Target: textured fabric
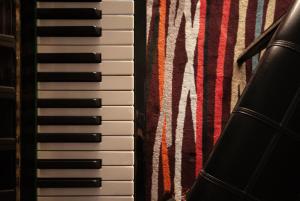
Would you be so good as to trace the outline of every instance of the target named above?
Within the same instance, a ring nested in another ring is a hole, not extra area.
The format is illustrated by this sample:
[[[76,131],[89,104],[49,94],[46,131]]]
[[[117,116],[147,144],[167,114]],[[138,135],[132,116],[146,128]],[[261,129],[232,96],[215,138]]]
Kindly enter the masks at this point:
[[[146,190],[145,201],[166,200],[171,197],[178,201],[183,200],[186,193],[208,157],[221,132],[233,108],[257,64],[259,59],[258,54],[239,68],[234,62],[242,51],[265,29],[272,24],[273,20],[278,18],[287,10],[291,0],[156,0],[147,0],[147,73],[146,86],[147,122],[145,138]]]

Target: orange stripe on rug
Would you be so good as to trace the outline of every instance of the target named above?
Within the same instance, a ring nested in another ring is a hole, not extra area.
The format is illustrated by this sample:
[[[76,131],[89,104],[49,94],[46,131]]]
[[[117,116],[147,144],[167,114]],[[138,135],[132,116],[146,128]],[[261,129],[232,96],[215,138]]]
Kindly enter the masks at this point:
[[[164,87],[165,65],[166,43],[166,15],[167,9],[166,0],[160,0],[159,15],[159,21],[158,42],[158,66],[159,92],[160,108],[162,108],[162,103],[164,91],[163,92]],[[164,191],[166,192],[170,192],[171,188],[170,171],[169,165],[168,148],[166,140],[166,117],[164,116],[163,126],[162,133],[162,141],[161,148],[163,179]]]
[[[158,42],[158,72],[159,88],[159,92],[160,108],[162,104],[163,93],[164,81],[164,72],[165,70],[164,65],[165,61],[166,43],[166,18],[166,0],[160,0],[159,15]]]

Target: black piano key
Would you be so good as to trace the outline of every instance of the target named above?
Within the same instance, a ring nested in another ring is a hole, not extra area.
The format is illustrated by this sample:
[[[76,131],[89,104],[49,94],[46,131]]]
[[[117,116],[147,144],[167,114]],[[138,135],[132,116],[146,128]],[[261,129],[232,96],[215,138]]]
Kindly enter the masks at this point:
[[[42,26],[44,27],[38,27],[37,30],[37,35],[43,37],[100,37],[101,35],[101,28],[94,26],[52,26],[46,27]]]
[[[37,141],[40,142],[45,142],[52,143],[50,142],[63,143],[100,143],[102,138],[100,133],[41,133],[37,135]]]
[[[60,73],[54,72],[56,73],[50,72],[40,72],[39,74],[38,72],[37,80],[40,82],[101,82],[101,72],[80,72],[68,73],[62,72],[64,73]]]
[[[2,138],[1,136],[0,141],[0,151],[6,150],[4,151],[15,150],[16,148],[16,138]]]
[[[101,123],[101,117],[99,116],[38,116],[38,124],[41,125],[100,125]]]
[[[14,49],[16,45],[16,41],[15,36],[12,35],[0,34],[0,47],[5,47]]]
[[[101,187],[101,178],[38,178],[37,181],[37,186],[40,188],[82,188],[97,187]]]
[[[37,107],[42,108],[101,108],[102,105],[101,100],[102,99],[38,99],[37,102]]]
[[[6,201],[15,201],[16,199],[16,190],[14,189],[2,189],[1,188],[0,193],[1,200]]]
[[[40,169],[100,169],[102,166],[102,160],[100,159],[38,159],[37,164],[37,168]]]
[[[97,53],[38,53],[37,55],[37,59],[38,63],[101,63],[101,54]]]
[[[99,10],[95,8],[38,8],[37,11],[37,18],[40,19],[101,19],[101,14],[102,16],[101,10]]]
[[[0,86],[0,98],[3,99],[12,99],[14,100],[16,96],[16,91],[14,87],[4,86]]]

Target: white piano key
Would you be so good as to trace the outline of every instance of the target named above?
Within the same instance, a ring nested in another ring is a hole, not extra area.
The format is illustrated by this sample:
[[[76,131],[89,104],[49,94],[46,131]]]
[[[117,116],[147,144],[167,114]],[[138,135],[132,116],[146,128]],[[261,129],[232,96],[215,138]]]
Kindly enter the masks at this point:
[[[38,116],[101,116],[102,120],[105,121],[127,121],[134,120],[134,110],[133,106],[104,106],[100,108],[38,108]]]
[[[129,166],[134,164],[134,152],[132,151],[37,151],[38,159],[102,159],[102,165],[106,166],[115,165],[120,165]]]
[[[134,77],[132,76],[102,76],[102,81],[100,82],[39,82],[38,85],[38,90],[133,90],[134,88]]]
[[[100,20],[37,20],[37,25],[40,26],[97,26],[102,28],[102,30],[133,30],[134,28],[134,17],[130,15],[102,15],[102,19]]]
[[[67,126],[63,125],[55,126],[38,126],[38,133],[101,133],[104,137],[105,135],[118,136],[132,136],[134,133],[134,122],[132,121],[102,121],[102,124],[98,126]]]
[[[38,91],[38,98],[45,99],[82,99],[97,98],[101,98],[102,104],[103,105],[133,105],[134,103],[134,95],[133,91]]]
[[[38,143],[38,150],[42,150],[46,151],[51,150],[86,150],[101,151],[105,151],[114,150],[119,151],[123,150],[127,151],[134,150],[134,140],[133,136],[102,136],[102,141],[99,143]],[[69,135],[72,136],[72,134]]]
[[[102,33],[101,37],[38,37],[36,42],[40,45],[130,45],[134,44],[134,35],[133,31],[109,31],[104,30]]]
[[[102,166],[101,169],[38,169],[37,172],[37,177],[46,178],[53,178],[57,177],[62,178],[86,178],[99,177],[103,180],[116,181],[125,181],[134,180],[134,167],[132,166]]]
[[[108,75],[133,75],[134,73],[134,65],[133,61],[102,61],[102,63],[96,64],[53,64],[39,63],[37,67],[38,68],[38,72],[101,72],[103,76]]]
[[[134,182],[132,181],[102,181],[102,187],[98,188],[38,188],[37,193],[40,196],[72,196],[91,195],[133,195],[134,193]]]
[[[37,201],[134,201],[134,200],[133,196],[78,196],[74,197],[70,196],[66,197],[60,197],[54,196],[56,197],[38,197]]]
[[[38,53],[91,53],[95,52],[97,53],[101,53],[101,56],[102,60],[133,60],[134,56],[134,53],[133,46],[50,46],[38,45],[37,50],[38,48]]]
[[[134,14],[134,4],[133,0],[121,0],[107,1],[103,0],[102,2],[83,2],[85,3],[79,2],[38,2],[37,5],[38,8],[96,8],[100,10],[101,10],[103,15],[110,14],[108,15],[114,14],[112,15],[120,14],[129,15]]]

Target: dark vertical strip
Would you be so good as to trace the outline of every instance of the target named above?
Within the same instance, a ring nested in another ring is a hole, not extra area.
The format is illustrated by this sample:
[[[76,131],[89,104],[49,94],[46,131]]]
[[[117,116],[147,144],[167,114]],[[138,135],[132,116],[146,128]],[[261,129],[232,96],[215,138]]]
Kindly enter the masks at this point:
[[[185,30],[186,20],[184,16],[183,15],[178,33],[174,54],[173,67],[172,93],[172,141],[175,142],[177,123],[177,119],[179,111],[179,106],[180,98],[182,91],[183,78],[185,69],[186,68],[187,58],[185,39],[186,35]],[[174,180],[175,172],[175,145],[173,144],[170,148],[169,152],[170,168],[170,177],[172,181]],[[171,189],[174,189],[174,182],[171,182]],[[185,122],[180,122],[183,123]]]
[[[154,0],[154,3],[152,13],[152,24],[150,27],[149,43],[147,47],[147,57],[145,66],[146,66],[145,88],[146,116],[146,128],[144,133],[144,157],[143,159],[146,163],[144,175],[146,179],[146,183],[145,188],[146,188],[145,197],[147,201],[151,201],[152,169],[152,157],[155,137],[157,125],[158,123],[160,110],[159,106],[158,77],[157,52],[158,32],[159,14],[158,10],[159,8],[157,0]]]
[[[176,12],[174,20],[175,18],[176,20],[177,14],[177,13],[179,6],[179,1],[181,0],[176,0]]]
[[[213,123],[214,115],[214,107],[215,85],[216,74],[217,56],[217,52],[219,40],[220,30],[220,26],[222,14],[222,5],[223,1],[215,0],[207,1],[206,29],[205,35],[206,37],[204,48],[204,86],[203,91],[204,91],[203,114],[203,158],[205,162],[212,149],[213,145],[214,121]]]
[[[159,160],[158,177],[158,200],[161,201],[159,200],[163,201],[164,200],[163,198],[165,195],[163,180],[164,179],[163,174],[163,168],[162,168],[163,166],[162,161],[161,146],[160,147],[160,153],[159,151],[160,155]]]
[[[16,123],[15,127],[16,135],[16,166],[15,170],[16,176],[16,201],[20,201],[20,184],[21,166],[20,162],[21,156],[20,138],[21,132],[21,124],[20,120],[21,116],[21,93],[20,95],[21,89],[21,60],[20,62],[21,54],[21,44],[20,33],[21,29],[20,8],[20,2],[17,0],[14,1],[15,7],[15,23],[16,27],[15,32],[16,32],[15,36],[16,40],[16,47],[15,51],[16,57],[16,86],[15,88],[17,93],[16,94]]]
[[[202,1],[200,0],[191,0],[191,16],[192,22],[194,22],[195,14],[197,6],[198,1]]]
[[[146,64],[146,0],[135,0],[135,9],[134,32],[134,39],[135,37],[134,45],[135,43],[134,51],[135,59],[134,57],[135,87],[135,120],[136,118],[135,125],[135,196],[138,201],[144,197],[145,197],[145,190],[144,186],[139,184],[145,183],[146,179],[144,172],[145,172],[144,153],[143,146],[144,148],[142,135],[138,135],[138,133],[143,133],[145,128],[145,113],[146,109],[145,100],[145,86]]]
[[[35,17],[35,13],[36,1],[32,0],[22,0],[21,3],[21,86],[21,108],[23,109],[21,115],[21,155],[21,201],[35,201],[36,199],[36,138],[35,140],[36,132],[36,61],[35,56],[36,52]]]
[[[223,105],[222,110],[223,108],[222,115],[222,129],[223,129],[229,118],[230,114],[231,92],[231,86],[233,70],[234,60],[234,49],[236,44],[239,14],[239,0],[232,0],[231,4],[231,8],[229,20],[228,36],[227,41],[227,46],[225,60],[223,87]]]
[[[274,19],[276,20],[280,18],[279,17],[286,13],[289,8],[294,1],[295,0],[277,0],[276,4],[275,15]]]
[[[146,50],[146,5],[145,0],[139,0],[135,2],[136,9],[135,7],[135,29],[134,33],[135,39],[135,45],[134,49],[135,59],[134,57],[135,65],[135,92],[136,96],[135,109],[139,110],[140,111],[145,111],[144,96],[144,83],[146,70],[145,66]]]
[[[150,90],[150,83],[152,80],[152,69],[154,65],[154,62],[156,62],[157,56],[157,47],[158,33],[159,13],[158,11],[159,7],[158,3],[159,4],[158,0],[152,0],[154,1],[153,4],[152,15],[149,29],[149,35],[147,47],[146,52],[146,72],[145,91],[145,98],[147,101]]]
[[[203,119],[202,117],[203,122],[201,122],[203,124],[203,130],[202,135],[203,143],[202,141],[203,157],[203,163],[205,163],[205,162],[208,158],[209,153],[207,153],[209,148],[209,147],[213,146],[213,136],[208,136],[208,131],[207,133],[208,127],[207,123],[208,119],[208,115],[207,117],[208,112],[207,108],[208,102],[207,98],[208,94],[208,85],[207,87],[208,82],[207,73],[208,75],[207,69],[208,57],[208,53],[207,49],[208,45],[209,30],[210,26],[209,19],[211,13],[210,10],[211,5],[210,1],[207,1],[206,23],[205,36],[206,36],[204,44],[204,52],[203,56],[204,60],[203,65],[203,75],[204,73],[203,80]],[[199,122],[197,122],[197,123],[201,123]]]
[[[248,5],[246,18],[245,35],[245,47],[249,46],[254,40],[255,38],[255,32],[256,20],[256,16],[257,6],[258,0],[250,0]],[[246,78],[247,82],[248,82],[251,76],[252,72],[253,61],[252,58],[246,61]]]
[[[190,95],[189,93],[187,99],[186,112],[183,129],[182,156],[182,165],[181,170],[183,174],[182,175],[182,195],[185,195],[186,193],[192,185],[195,178],[195,162],[196,158],[195,151],[195,137],[194,133],[195,133],[193,125],[192,115],[191,100]]]

